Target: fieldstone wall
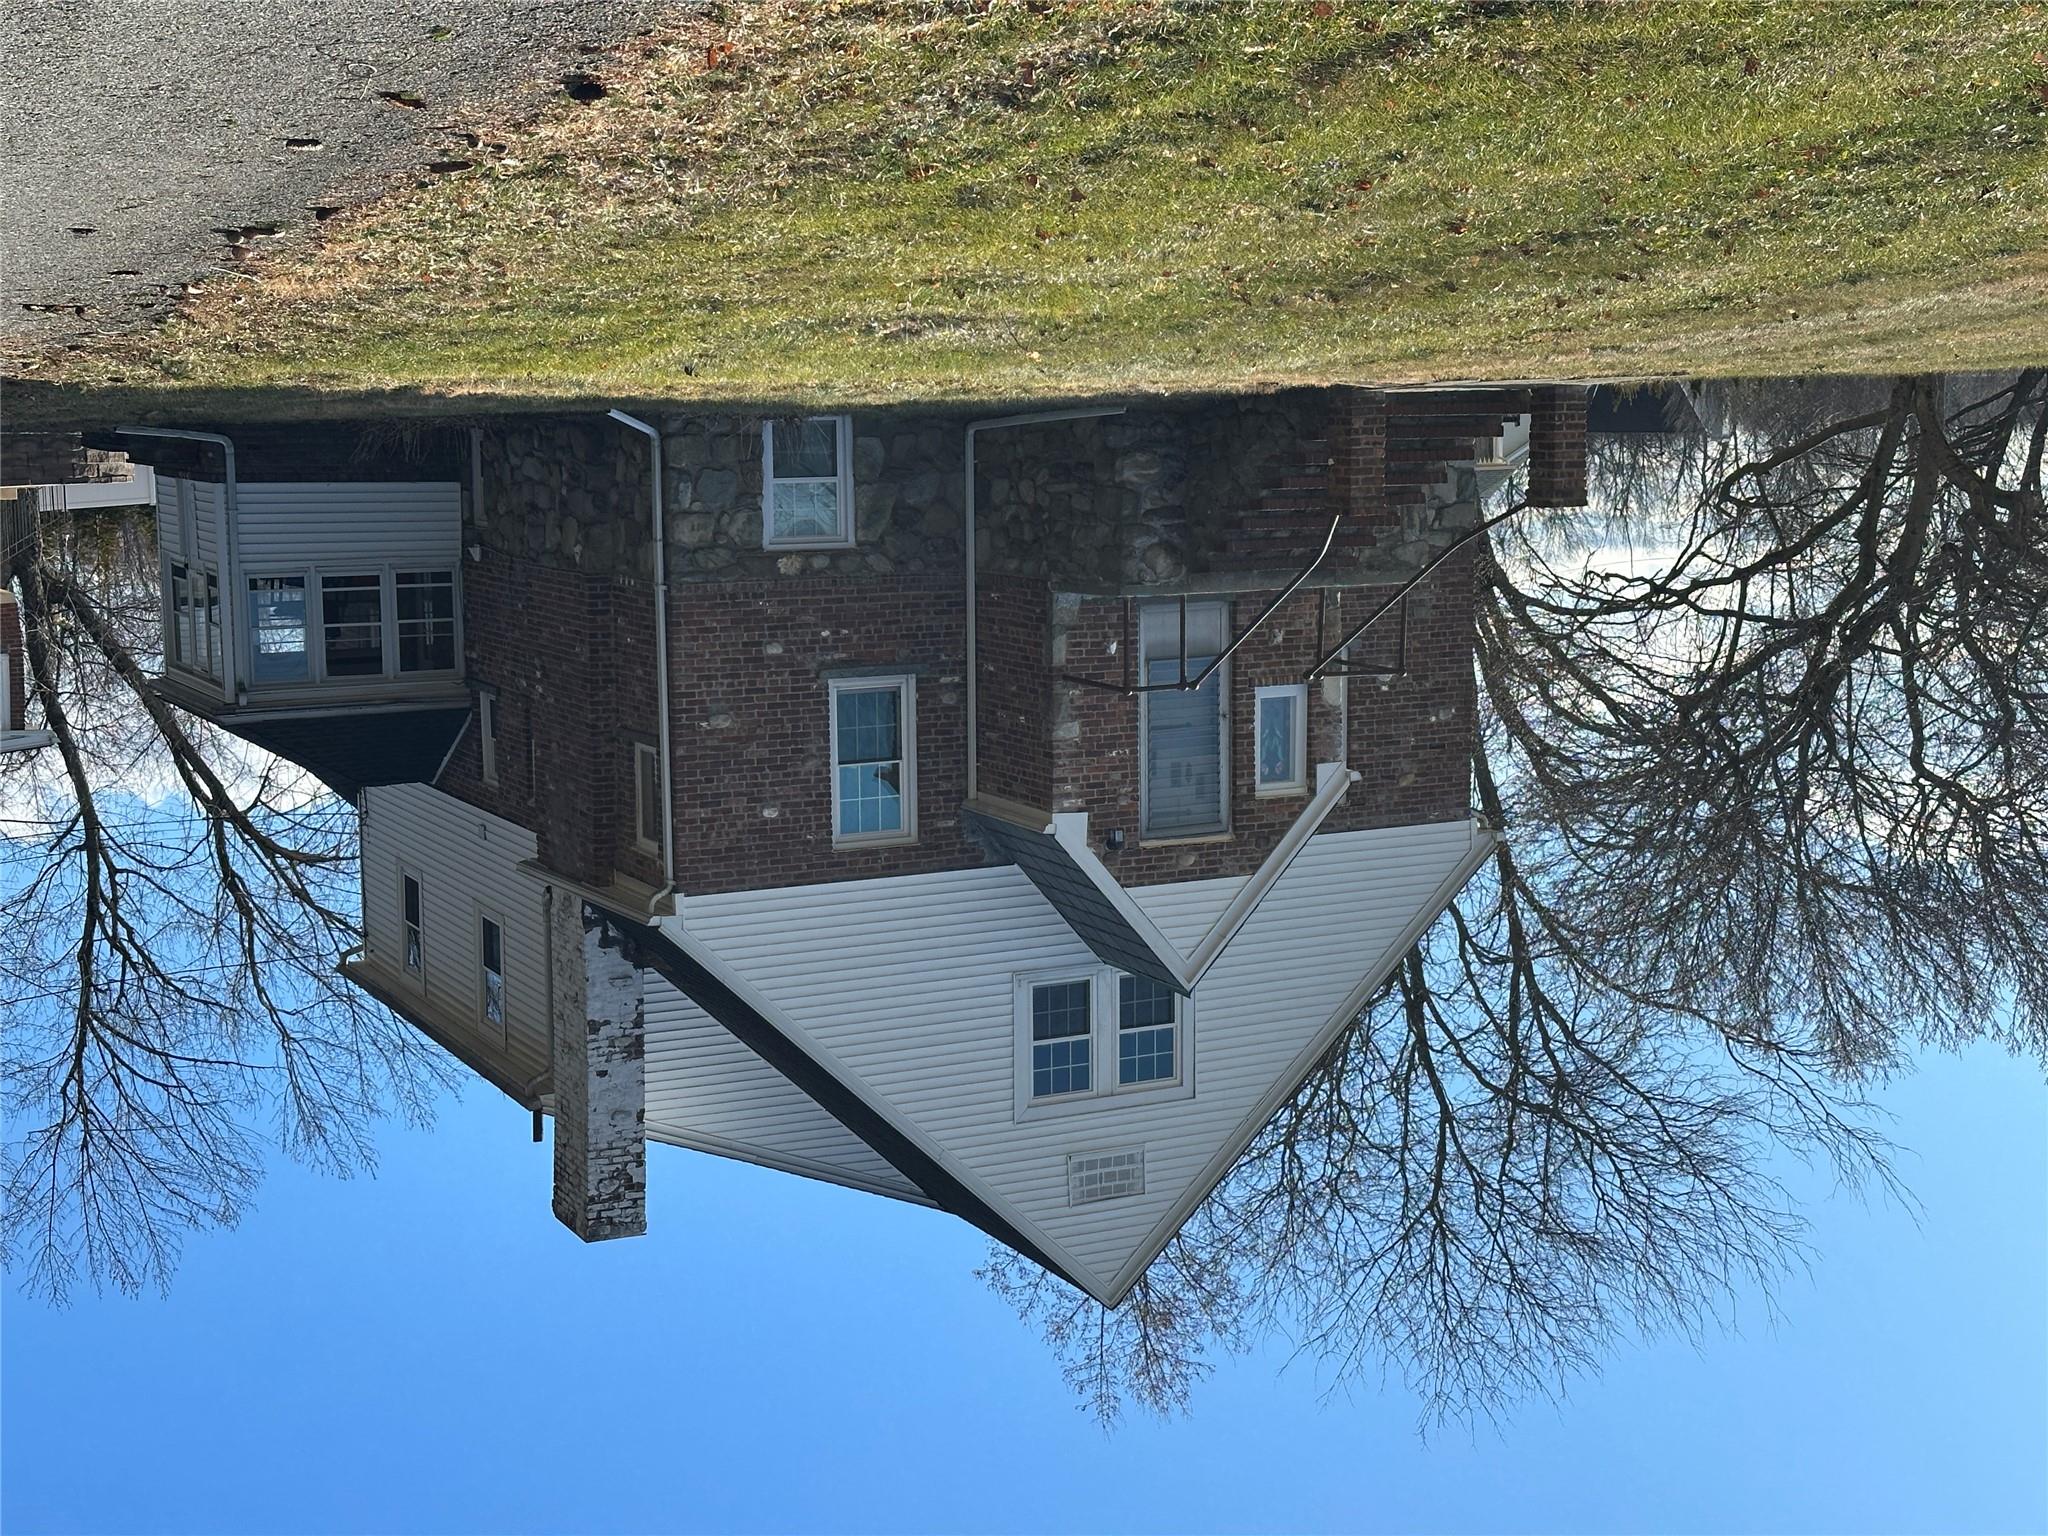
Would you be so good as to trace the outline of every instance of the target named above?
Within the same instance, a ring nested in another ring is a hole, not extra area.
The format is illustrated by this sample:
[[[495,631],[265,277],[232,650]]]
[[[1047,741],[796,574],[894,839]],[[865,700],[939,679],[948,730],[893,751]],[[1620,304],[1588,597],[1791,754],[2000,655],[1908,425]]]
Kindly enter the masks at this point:
[[[706,581],[797,576],[915,575],[959,572],[964,521],[964,418],[881,412],[853,414],[854,546],[848,549],[771,551],[763,547],[763,430],[759,416],[676,416],[662,420],[671,581]]]

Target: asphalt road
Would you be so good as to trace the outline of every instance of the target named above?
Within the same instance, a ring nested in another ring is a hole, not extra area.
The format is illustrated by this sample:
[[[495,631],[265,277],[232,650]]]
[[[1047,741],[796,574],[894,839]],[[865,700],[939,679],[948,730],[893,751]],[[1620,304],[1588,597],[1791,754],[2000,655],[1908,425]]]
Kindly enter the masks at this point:
[[[0,0],[0,337],[57,337],[137,324],[161,313],[192,279],[234,264],[234,247],[310,223],[317,209],[342,206],[463,149],[447,130],[456,109],[479,104],[508,112],[560,89],[565,75],[591,66],[590,53],[647,26],[664,0],[46,0]]]

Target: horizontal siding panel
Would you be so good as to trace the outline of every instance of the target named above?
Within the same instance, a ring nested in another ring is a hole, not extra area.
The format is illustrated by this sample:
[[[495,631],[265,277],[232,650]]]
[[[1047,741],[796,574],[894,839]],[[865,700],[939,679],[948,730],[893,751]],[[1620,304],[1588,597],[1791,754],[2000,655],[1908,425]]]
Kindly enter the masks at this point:
[[[421,784],[367,789],[361,839],[365,947],[371,959],[393,977],[405,978],[401,867],[422,881],[423,973],[418,999],[434,1022],[460,1032],[520,1081],[531,1081],[549,1069],[543,887],[515,867],[536,854],[533,833]],[[503,1036],[482,1026],[479,1011],[478,917],[488,910],[503,927],[507,1026]]]
[[[1060,1114],[1015,1117],[1013,978],[1022,971],[1095,968],[1098,963],[1019,870],[1006,867],[695,898],[686,906],[686,929],[856,1075],[866,1090],[923,1133],[1030,1226],[1104,1281],[1115,1274],[1387,952],[1471,849],[1473,830],[1463,822],[1316,836],[1298,857],[1197,988],[1193,998],[1192,1096],[1115,1095]],[[1133,896],[1176,944],[1191,947],[1225,909],[1242,882],[1229,879],[1142,888]],[[1146,1193],[1071,1209],[1067,1204],[1067,1154],[1136,1145],[1146,1148]]]
[[[856,1186],[920,1200],[920,1192],[835,1118],[658,975],[646,976],[646,1111],[649,1134],[698,1145],[727,1144],[733,1154],[767,1165],[802,1172],[824,1171]]]
[[[460,551],[461,493],[457,482],[316,482],[244,484],[238,488],[238,525],[240,562],[246,571],[355,563],[368,567],[456,569]]]

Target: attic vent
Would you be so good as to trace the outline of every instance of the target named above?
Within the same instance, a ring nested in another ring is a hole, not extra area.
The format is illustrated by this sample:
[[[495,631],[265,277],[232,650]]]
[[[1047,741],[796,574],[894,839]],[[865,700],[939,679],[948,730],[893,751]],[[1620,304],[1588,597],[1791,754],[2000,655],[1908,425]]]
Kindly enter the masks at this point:
[[[1144,1193],[1144,1153],[1141,1147],[1104,1152],[1068,1155],[1067,1166],[1070,1207]]]

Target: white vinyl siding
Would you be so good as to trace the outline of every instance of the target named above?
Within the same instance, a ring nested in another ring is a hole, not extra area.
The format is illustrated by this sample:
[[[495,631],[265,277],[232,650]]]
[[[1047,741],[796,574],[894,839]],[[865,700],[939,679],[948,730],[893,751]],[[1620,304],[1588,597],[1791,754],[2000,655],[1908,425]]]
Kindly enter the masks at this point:
[[[508,1076],[529,1082],[549,1068],[542,885],[515,866],[536,856],[533,833],[423,785],[403,785],[366,789],[361,844],[366,959],[402,993],[418,997],[434,1022],[503,1062]],[[479,915],[495,919],[503,929],[506,1023],[503,1030],[486,1029],[480,1021]],[[421,879],[423,976],[415,980],[406,972],[402,872]]]
[[[646,975],[645,1091],[647,1132],[650,1138],[928,1205],[921,1192],[834,1117],[658,975]]]
[[[864,1092],[975,1181],[1051,1248],[1107,1285],[1263,1098],[1301,1059],[1367,973],[1390,962],[1397,939],[1475,848],[1473,826],[1461,822],[1314,837],[1194,993],[1183,1093],[1110,1094],[1017,1117],[1016,977],[1093,973],[1098,962],[1014,866],[690,899],[687,933],[782,1012]],[[1144,1194],[1070,1205],[1067,1157],[1107,1146],[1143,1148]],[[1171,932],[1195,931],[1240,881],[1135,889],[1133,898]]]

